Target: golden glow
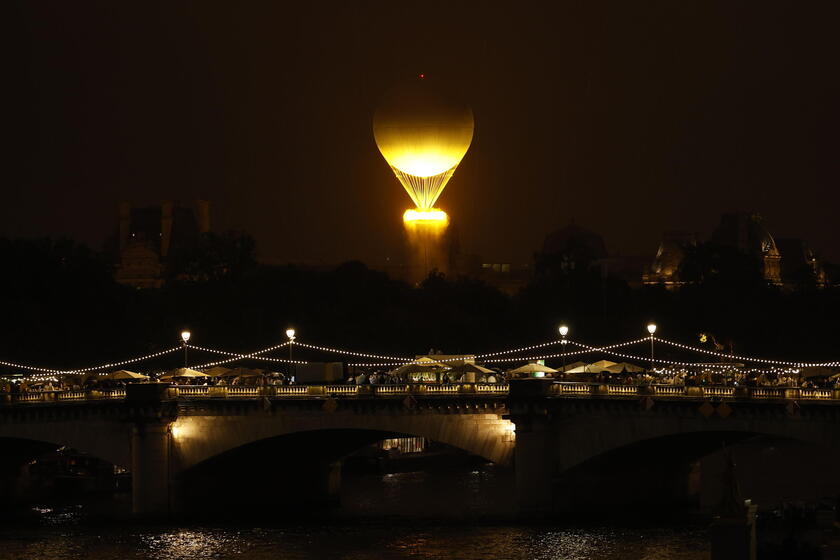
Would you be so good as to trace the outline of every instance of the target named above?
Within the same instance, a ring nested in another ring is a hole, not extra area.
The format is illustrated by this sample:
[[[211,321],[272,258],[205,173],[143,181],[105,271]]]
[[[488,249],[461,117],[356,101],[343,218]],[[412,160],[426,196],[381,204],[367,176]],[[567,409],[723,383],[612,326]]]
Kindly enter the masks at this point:
[[[412,146],[408,146],[400,148],[390,147],[383,149],[380,145],[380,150],[388,163],[393,167],[407,174],[422,178],[438,175],[458,165],[469,147],[469,141],[466,146],[453,149],[449,151],[444,151],[437,146],[431,145],[424,148],[419,148]]]
[[[186,343],[190,340],[191,335],[190,331],[181,331],[181,337],[183,342]]]
[[[448,215],[444,211],[437,209],[425,209],[418,208],[414,209],[410,209],[405,211],[403,218],[405,223],[429,223],[448,224],[449,220]]]
[[[373,123],[373,133],[378,148],[417,207],[421,209],[429,209],[433,206],[471,145],[474,129],[474,118],[470,108],[447,99],[426,80],[421,79],[399,87],[386,96],[374,116]]]
[[[375,141],[382,155],[391,166],[407,174],[422,178],[430,177],[441,174],[457,166],[463,158],[471,145],[474,128],[473,113],[468,109],[453,111],[448,107],[406,106],[402,111],[389,111],[387,107],[376,113],[373,125]]]
[[[656,332],[657,328],[656,324],[652,323],[651,323],[647,325],[647,330],[651,336]]]
[[[502,424],[500,426],[501,430],[501,434],[503,441],[510,442],[514,442],[516,434],[516,425],[509,420],[502,420]]]
[[[172,439],[176,442],[182,442],[199,434],[201,424],[197,421],[195,417],[180,417],[170,424],[169,428]]]

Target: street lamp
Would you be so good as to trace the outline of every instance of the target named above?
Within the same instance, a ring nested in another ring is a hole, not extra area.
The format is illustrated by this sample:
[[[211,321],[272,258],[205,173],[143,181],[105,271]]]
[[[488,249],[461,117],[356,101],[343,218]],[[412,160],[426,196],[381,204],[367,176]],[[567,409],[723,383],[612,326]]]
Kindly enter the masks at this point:
[[[562,372],[565,373],[566,362],[565,357],[565,350],[567,342],[566,337],[570,329],[565,325],[561,325],[558,330],[561,337],[561,345],[562,367]]]
[[[188,348],[188,342],[190,339],[191,335],[190,331],[184,330],[181,334],[182,345],[184,350],[184,367],[186,368],[188,364],[188,354],[187,356]]]
[[[294,341],[296,337],[296,332],[294,328],[287,328],[285,333],[289,340],[288,342],[289,352],[289,374],[290,378],[289,380],[290,384],[294,377],[293,372],[292,358],[293,354],[292,348]]]
[[[647,326],[647,330],[650,336],[650,369],[652,372],[654,365],[654,335],[657,329],[657,325],[653,323],[649,323]]]

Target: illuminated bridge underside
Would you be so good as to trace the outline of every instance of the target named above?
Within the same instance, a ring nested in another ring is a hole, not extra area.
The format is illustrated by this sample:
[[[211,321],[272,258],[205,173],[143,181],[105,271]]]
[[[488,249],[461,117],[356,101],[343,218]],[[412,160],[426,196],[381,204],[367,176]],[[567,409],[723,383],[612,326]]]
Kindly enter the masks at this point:
[[[408,174],[394,167],[391,168],[399,180],[412,200],[419,209],[431,209],[437,200],[451,178],[457,166],[456,165],[446,171],[435,175],[424,177]]]
[[[133,496],[136,514],[166,514],[172,511],[172,485],[209,460],[258,442],[272,440],[282,447],[287,436],[308,437],[348,430],[390,437],[397,435],[422,437],[445,443],[504,465],[515,464],[517,501],[522,512],[555,512],[554,487],[560,475],[606,453],[643,442],[674,437],[693,438],[697,434],[723,432],[766,435],[816,444],[828,450],[840,450],[840,394],[833,391],[765,388],[685,387],[636,387],[554,383],[535,379],[511,381],[510,388],[485,385],[439,386],[347,386],[248,388],[189,387],[162,389],[159,400],[148,399],[143,385],[129,387],[129,394],[76,393],[56,394],[37,400],[0,399],[0,438],[18,438],[71,447],[130,468],[134,477]],[[304,454],[295,457],[304,466],[310,458]]]
[[[408,413],[399,402],[389,410],[363,411],[354,406],[341,406],[331,413],[324,413],[319,405],[314,410],[300,409],[288,409],[282,413],[266,414],[262,411],[254,411],[249,414],[230,416],[220,420],[218,416],[195,411],[180,415],[173,425],[179,456],[179,469],[187,469],[208,459],[250,443],[286,435],[320,431],[353,430],[380,432],[385,435],[422,437],[452,446],[502,465],[510,465],[514,446],[510,422],[502,418],[503,409],[463,407],[456,411],[454,406],[441,403],[425,405]]]

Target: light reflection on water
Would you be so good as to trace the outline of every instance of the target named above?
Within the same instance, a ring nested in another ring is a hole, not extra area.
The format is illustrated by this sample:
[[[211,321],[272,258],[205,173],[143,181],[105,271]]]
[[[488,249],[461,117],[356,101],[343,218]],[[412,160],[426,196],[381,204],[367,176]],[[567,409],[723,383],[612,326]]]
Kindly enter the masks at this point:
[[[550,526],[532,527],[511,522],[508,514],[512,509],[511,476],[490,465],[450,473],[424,472],[346,477],[342,489],[342,508],[322,521],[283,525],[281,521],[169,526],[136,524],[110,516],[90,518],[91,509],[78,506],[39,506],[31,510],[33,519],[0,525],[0,560],[228,560],[421,560],[704,560],[709,556],[705,532],[694,528],[637,528]]]
[[[405,524],[387,525],[300,526],[285,528],[239,528],[206,526],[174,529],[149,526],[113,525],[96,527],[83,524],[68,528],[45,527],[13,531],[0,529],[0,558],[12,560],[116,560],[140,558],[157,560],[230,559],[253,560],[313,560],[328,559],[351,560],[443,559],[473,560],[499,559],[524,560],[698,560],[706,558],[708,547],[702,532],[689,530],[584,528],[550,529],[511,525],[487,526],[424,526],[415,528]]]

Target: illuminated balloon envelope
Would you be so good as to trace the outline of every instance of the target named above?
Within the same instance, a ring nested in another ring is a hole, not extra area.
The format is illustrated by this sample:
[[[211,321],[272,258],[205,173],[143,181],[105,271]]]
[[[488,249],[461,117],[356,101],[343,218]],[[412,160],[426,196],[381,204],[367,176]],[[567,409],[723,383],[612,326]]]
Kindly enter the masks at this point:
[[[466,106],[451,102],[437,92],[428,80],[420,78],[391,91],[385,98],[374,116],[373,129],[375,140],[380,151],[419,210],[431,210],[469,148],[473,137],[474,121],[471,109]]]

